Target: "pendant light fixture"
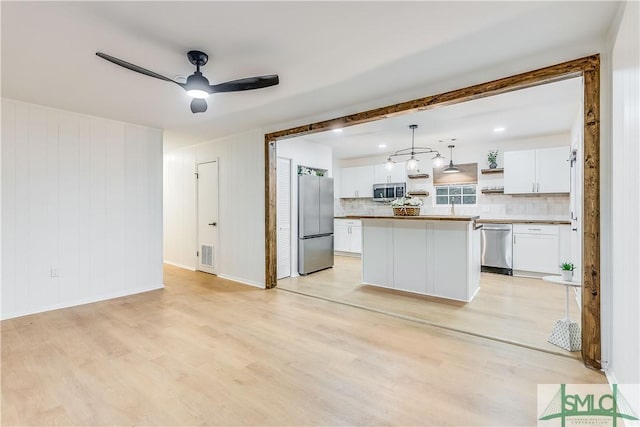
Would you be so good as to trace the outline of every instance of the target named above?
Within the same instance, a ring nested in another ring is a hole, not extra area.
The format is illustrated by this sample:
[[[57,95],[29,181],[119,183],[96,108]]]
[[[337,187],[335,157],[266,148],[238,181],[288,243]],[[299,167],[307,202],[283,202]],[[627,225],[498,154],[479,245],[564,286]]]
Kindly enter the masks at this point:
[[[448,167],[443,170],[443,173],[457,173],[461,171],[454,165],[454,164],[452,160],[452,149],[456,146],[452,145],[447,146],[450,150],[450,162]]]
[[[413,124],[408,127],[412,130],[412,143],[411,147],[396,151],[395,153],[390,155],[387,160],[386,169],[391,170],[394,166],[395,162],[393,160],[394,157],[403,156],[410,156],[407,162],[406,167],[408,171],[414,171],[418,169],[418,160],[415,155],[429,153],[436,153],[435,157],[432,158],[434,168],[439,168],[443,166],[444,162],[444,157],[442,157],[438,151],[428,147],[415,147],[415,130],[419,125]]]

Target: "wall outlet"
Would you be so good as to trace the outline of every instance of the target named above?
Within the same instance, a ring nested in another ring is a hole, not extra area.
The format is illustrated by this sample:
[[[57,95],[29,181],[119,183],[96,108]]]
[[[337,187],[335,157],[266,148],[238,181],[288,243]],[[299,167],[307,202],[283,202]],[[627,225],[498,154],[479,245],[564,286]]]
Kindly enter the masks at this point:
[[[51,268],[50,270],[50,274],[52,278],[57,277],[59,277],[59,272],[57,268]]]

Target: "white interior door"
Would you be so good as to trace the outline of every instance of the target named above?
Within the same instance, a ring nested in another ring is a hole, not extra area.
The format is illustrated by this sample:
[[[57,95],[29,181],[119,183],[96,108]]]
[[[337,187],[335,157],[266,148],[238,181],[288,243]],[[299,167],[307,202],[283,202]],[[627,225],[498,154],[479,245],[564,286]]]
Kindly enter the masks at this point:
[[[277,162],[277,231],[277,279],[291,276],[291,160],[286,158],[278,157]]]
[[[197,251],[198,257],[198,270],[213,274],[217,274],[218,242],[218,162],[215,162],[197,164],[197,183],[198,247]]]

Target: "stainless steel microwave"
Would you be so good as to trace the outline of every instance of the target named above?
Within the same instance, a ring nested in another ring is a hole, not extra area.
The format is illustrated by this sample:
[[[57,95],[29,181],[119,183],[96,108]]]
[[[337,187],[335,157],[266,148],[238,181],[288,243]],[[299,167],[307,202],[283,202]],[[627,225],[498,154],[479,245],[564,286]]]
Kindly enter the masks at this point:
[[[391,201],[397,198],[404,197],[406,190],[406,183],[385,183],[383,184],[373,184],[373,197],[374,201],[378,201],[382,202]]]

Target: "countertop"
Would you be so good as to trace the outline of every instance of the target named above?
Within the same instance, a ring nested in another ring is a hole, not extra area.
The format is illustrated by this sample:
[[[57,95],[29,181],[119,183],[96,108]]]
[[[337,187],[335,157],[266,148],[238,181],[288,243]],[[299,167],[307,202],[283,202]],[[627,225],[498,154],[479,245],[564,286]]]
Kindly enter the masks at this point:
[[[558,225],[571,224],[571,220],[555,220],[533,219],[485,219],[481,218],[477,220],[478,223],[497,224],[543,224]]]
[[[420,220],[443,221],[473,221],[478,220],[479,216],[465,215],[431,215],[409,216],[380,215],[379,215],[350,215],[340,218],[351,219],[383,219],[406,220]]]
[[[571,225],[571,220],[556,220],[534,219],[505,219],[483,218],[478,216],[462,215],[433,215],[411,216],[407,217],[403,216],[383,215],[349,215],[345,216],[334,216],[335,219],[411,219],[436,220],[467,221],[471,221],[475,220],[477,223],[494,224],[539,224],[562,225]]]

